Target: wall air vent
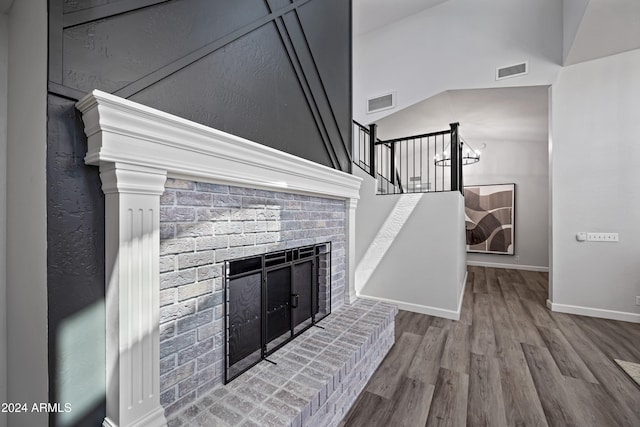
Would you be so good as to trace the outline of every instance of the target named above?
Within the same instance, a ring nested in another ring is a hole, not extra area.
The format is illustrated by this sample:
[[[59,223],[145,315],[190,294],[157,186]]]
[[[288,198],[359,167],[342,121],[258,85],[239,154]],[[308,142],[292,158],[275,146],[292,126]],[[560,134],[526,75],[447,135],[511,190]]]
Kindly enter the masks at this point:
[[[502,67],[496,69],[496,80],[499,80],[528,74],[528,62],[523,62],[518,64]]]
[[[391,93],[373,98],[367,99],[367,113],[371,113],[393,108],[394,108],[395,104],[395,97],[394,93]]]

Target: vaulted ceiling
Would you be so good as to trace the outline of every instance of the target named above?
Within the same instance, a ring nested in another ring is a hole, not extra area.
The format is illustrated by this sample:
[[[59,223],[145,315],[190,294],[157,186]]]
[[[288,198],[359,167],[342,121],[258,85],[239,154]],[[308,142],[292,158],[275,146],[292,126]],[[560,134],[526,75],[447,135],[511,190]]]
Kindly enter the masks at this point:
[[[382,140],[448,129],[450,122],[461,122],[461,134],[473,148],[481,148],[482,143],[489,143],[493,140],[537,142],[547,140],[548,122],[548,86],[530,86],[528,87],[518,87],[446,91],[384,118],[377,122],[379,126],[379,136]]]
[[[435,92],[424,90],[425,78],[435,86],[439,77],[427,66],[416,82],[406,82],[406,73],[394,80],[386,80],[386,76],[411,67],[416,63],[396,63],[392,58],[384,56],[386,63],[393,62],[395,67],[382,74],[373,74],[384,80],[383,86],[393,89],[402,81],[426,95],[421,102],[417,96],[407,105],[401,105],[395,110],[388,110],[377,116],[373,114],[355,118],[367,123],[372,121],[380,124],[381,138],[391,138],[445,129],[450,121],[461,121],[463,133],[468,139],[485,140],[495,137],[514,140],[523,139],[545,140],[547,129],[547,88],[555,79],[546,77],[539,82],[527,82],[523,78],[508,80],[509,87],[494,87],[489,83],[480,85],[468,78],[469,82],[445,80],[453,85],[440,84]],[[545,46],[555,45],[561,48],[562,54],[550,59],[559,68],[640,48],[640,0],[562,0],[562,7],[554,11],[554,16],[561,15],[558,26],[564,28],[545,40]],[[488,14],[482,15],[473,2],[462,0],[353,0],[355,49],[363,45],[381,55],[375,47],[392,37],[395,45],[402,45],[399,34],[410,34],[402,28],[417,28],[416,19],[428,26],[438,25],[438,20],[429,17],[468,18],[471,12],[479,19],[489,19],[494,12],[519,14],[517,9],[507,9],[503,0],[493,0],[484,4]],[[472,31],[465,27],[460,29],[469,45],[481,51],[492,46],[478,45]],[[549,15],[536,23],[538,29],[528,33],[527,37],[534,36],[536,31],[549,31]],[[524,37],[513,42],[514,47],[522,46],[522,58],[527,58],[529,39]],[[443,53],[452,41],[444,36],[437,41]],[[365,97],[377,94],[374,82],[362,91]],[[362,99],[354,98],[354,111],[366,102]],[[480,23],[471,21],[476,32],[486,30]],[[399,101],[411,95],[398,91]],[[461,64],[457,62],[457,70],[452,68],[451,73],[459,72]],[[366,75],[372,70],[360,67]],[[420,34],[414,31],[411,36],[420,38]],[[375,43],[363,43],[362,40],[375,40]],[[506,14],[501,22],[510,22]],[[534,63],[533,73],[541,65]],[[514,20],[525,19],[520,13]],[[425,30],[425,40],[430,40]],[[522,4],[533,4],[523,0]]]
[[[574,9],[576,14],[582,13],[573,40],[565,40],[565,56],[564,61],[566,66],[640,48],[640,0],[565,0],[565,14],[569,4],[583,3]],[[565,26],[568,21],[565,17]]]
[[[435,6],[449,0],[353,0],[352,4],[353,10],[353,34],[358,35],[375,30],[391,23],[402,19],[424,10]]]

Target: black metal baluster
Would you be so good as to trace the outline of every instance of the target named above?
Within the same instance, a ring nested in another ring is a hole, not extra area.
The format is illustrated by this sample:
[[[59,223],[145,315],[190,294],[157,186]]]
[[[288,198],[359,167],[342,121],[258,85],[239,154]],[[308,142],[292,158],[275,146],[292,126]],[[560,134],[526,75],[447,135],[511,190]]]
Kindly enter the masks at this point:
[[[423,164],[422,160],[423,154],[423,148],[422,148],[424,143],[422,138],[420,138],[420,145],[419,143],[420,151],[420,192],[424,192],[423,186],[422,181],[423,183]]]
[[[395,192],[395,143],[391,143],[390,145],[389,143],[390,155],[390,169],[389,167],[390,179],[391,183],[394,187],[394,194]]]

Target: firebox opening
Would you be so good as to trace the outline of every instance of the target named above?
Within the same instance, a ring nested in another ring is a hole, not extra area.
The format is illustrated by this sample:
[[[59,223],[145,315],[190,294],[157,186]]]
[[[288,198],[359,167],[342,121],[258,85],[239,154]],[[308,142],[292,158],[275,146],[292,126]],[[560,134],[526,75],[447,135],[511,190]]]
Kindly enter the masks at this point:
[[[226,341],[225,384],[268,356],[298,335],[331,313],[331,242],[284,250],[225,262],[225,337]]]

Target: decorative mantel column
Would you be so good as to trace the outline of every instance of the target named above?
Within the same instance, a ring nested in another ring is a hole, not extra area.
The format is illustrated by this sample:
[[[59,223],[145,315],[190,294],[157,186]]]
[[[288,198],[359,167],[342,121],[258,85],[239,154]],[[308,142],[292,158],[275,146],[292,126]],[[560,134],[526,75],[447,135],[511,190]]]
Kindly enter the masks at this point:
[[[159,201],[167,177],[335,198],[346,201],[348,210],[347,225],[347,294],[350,302],[355,299],[354,276],[355,208],[361,182],[359,178],[233,135],[96,90],[75,104],[82,113],[88,142],[85,164],[99,166],[106,200],[105,233],[106,249],[107,415],[103,427],[153,427],[167,425],[159,398]]]
[[[105,200],[106,222],[105,227],[106,273],[106,321],[107,415],[103,427],[127,426],[154,427],[166,426],[164,411],[160,403],[159,364],[159,225],[160,197],[164,191],[166,171],[120,163],[103,163],[99,166]]]
[[[356,263],[355,259],[356,221],[356,211],[358,199],[354,198],[346,199],[346,230],[347,261],[346,293],[347,303],[352,304],[356,301],[357,297],[355,286],[355,279]]]

